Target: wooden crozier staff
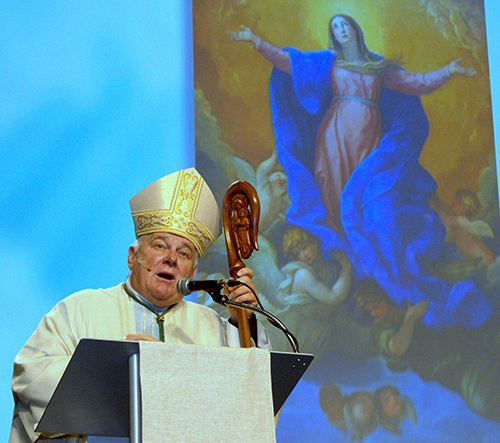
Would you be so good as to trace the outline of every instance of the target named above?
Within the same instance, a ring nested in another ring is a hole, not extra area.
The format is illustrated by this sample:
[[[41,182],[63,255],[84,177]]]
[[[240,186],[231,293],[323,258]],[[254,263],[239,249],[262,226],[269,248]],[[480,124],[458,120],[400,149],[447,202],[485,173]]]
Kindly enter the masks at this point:
[[[235,181],[228,189],[223,199],[222,212],[222,218],[226,243],[230,276],[236,279],[238,271],[245,266],[241,259],[249,258],[254,249],[258,251],[258,225],[260,213],[260,204],[257,193],[253,186],[245,181]],[[252,346],[249,324],[247,315],[244,309],[237,309],[237,316],[241,345],[244,349]]]

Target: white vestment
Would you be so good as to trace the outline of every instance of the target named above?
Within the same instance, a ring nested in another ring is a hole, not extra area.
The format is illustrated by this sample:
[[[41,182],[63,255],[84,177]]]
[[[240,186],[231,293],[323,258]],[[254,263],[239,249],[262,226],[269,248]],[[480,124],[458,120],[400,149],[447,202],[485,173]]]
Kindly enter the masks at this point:
[[[120,340],[129,334],[150,333],[156,324],[156,316],[145,308],[139,307],[143,314],[137,315],[138,303],[130,298],[121,285],[107,289],[80,291],[59,302],[42,320],[38,327],[14,360],[14,372],[12,386],[15,402],[14,416],[9,443],[33,442],[40,436],[34,431],[80,339],[85,338],[112,339]],[[204,306],[183,300],[165,314],[165,342],[170,343],[181,343],[208,346],[239,346],[239,337],[237,329],[224,320],[213,310]],[[263,348],[270,348],[265,330],[258,325],[258,345]],[[57,441],[83,442],[87,439],[68,439]]]

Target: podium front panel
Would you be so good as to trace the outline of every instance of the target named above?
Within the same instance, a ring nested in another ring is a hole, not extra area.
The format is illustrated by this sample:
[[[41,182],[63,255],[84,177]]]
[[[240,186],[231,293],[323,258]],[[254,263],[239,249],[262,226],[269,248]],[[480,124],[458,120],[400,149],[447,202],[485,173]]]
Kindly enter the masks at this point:
[[[128,360],[131,355],[139,352],[138,342],[128,341],[82,339],[79,344],[38,425],[37,432],[94,435],[122,437],[129,437],[129,371]]]

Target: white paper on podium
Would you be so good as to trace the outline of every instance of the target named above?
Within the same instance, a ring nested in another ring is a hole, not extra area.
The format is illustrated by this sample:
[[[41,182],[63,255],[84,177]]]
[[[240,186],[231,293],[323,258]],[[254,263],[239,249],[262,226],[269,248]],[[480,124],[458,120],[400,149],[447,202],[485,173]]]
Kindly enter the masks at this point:
[[[270,371],[270,352],[256,348],[226,348],[157,343],[140,341],[140,363],[142,402],[143,443],[172,442],[194,443],[205,442],[231,443],[238,442],[256,443],[254,442],[272,443],[276,442]]]

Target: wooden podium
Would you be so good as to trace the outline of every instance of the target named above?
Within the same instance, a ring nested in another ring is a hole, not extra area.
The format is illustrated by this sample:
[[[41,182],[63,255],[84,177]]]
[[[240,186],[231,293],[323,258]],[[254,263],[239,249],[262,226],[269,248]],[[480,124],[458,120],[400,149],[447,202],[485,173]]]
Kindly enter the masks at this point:
[[[49,433],[76,434],[121,437],[129,437],[130,442],[137,443],[142,442],[142,420],[139,357],[139,342],[90,339],[82,339],[79,344],[55,391],[36,429],[37,432]],[[278,412],[314,358],[313,355],[276,352],[270,352],[270,377],[272,389],[272,399],[274,414]],[[231,348],[219,348],[230,352]],[[198,382],[203,384],[203,375]],[[224,391],[224,386],[220,386],[220,391]]]

